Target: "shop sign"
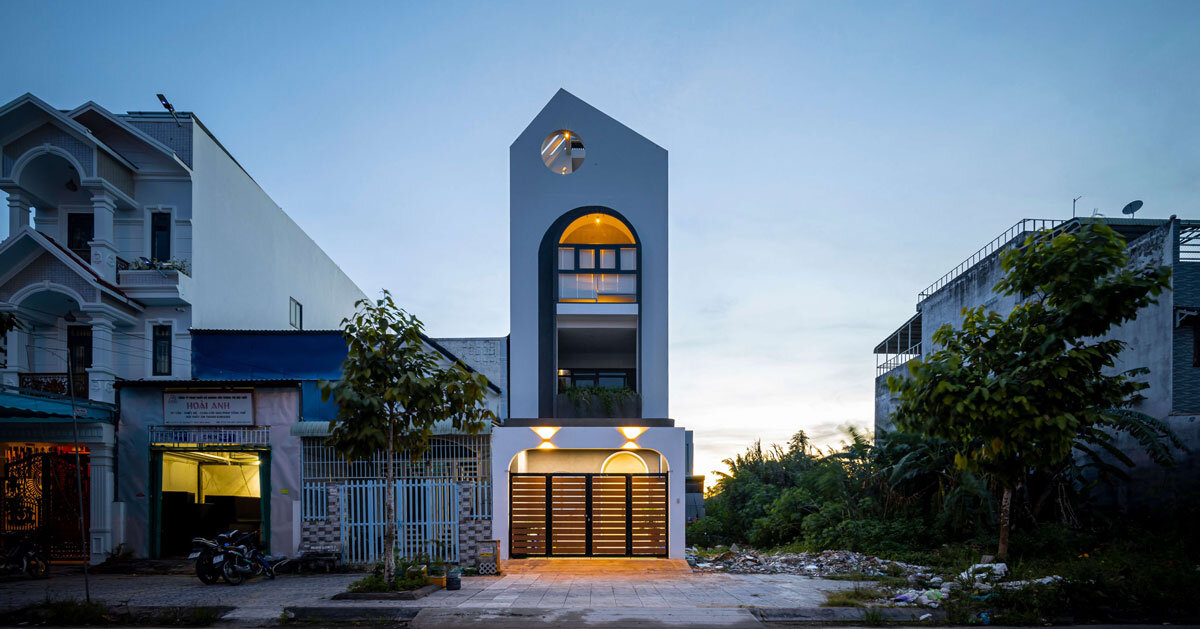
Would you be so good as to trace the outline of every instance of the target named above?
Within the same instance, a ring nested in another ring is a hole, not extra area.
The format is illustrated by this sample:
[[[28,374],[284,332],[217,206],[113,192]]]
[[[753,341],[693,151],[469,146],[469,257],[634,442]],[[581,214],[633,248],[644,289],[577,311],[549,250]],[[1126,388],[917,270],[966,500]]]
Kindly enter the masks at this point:
[[[163,392],[164,425],[247,426],[254,424],[253,395],[251,391],[239,392]]]

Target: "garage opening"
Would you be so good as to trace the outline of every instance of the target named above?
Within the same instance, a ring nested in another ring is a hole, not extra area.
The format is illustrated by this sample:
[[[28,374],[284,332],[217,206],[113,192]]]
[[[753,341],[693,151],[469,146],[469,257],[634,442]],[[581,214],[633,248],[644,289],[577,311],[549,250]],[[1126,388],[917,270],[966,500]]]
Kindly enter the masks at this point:
[[[667,473],[538,474],[534,473],[510,473],[510,555],[514,557],[626,556],[667,557]],[[618,459],[616,465],[635,465],[634,460]]]
[[[254,451],[173,450],[161,452],[159,511],[159,557],[185,556],[191,551],[191,539],[197,536],[211,538],[218,534],[234,529],[246,531],[263,529],[263,498],[266,479],[263,470],[267,464],[262,452]]]

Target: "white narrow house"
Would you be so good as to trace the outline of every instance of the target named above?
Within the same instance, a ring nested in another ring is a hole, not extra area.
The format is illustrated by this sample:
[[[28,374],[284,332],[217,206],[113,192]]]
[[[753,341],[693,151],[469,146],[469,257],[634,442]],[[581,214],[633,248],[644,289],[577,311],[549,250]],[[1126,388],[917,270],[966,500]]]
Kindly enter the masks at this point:
[[[667,151],[566,91],[560,89],[510,147],[510,336],[509,417],[492,432],[493,536],[500,541],[501,557],[626,556],[683,558],[685,478],[690,474],[687,434],[668,417],[668,224]]]

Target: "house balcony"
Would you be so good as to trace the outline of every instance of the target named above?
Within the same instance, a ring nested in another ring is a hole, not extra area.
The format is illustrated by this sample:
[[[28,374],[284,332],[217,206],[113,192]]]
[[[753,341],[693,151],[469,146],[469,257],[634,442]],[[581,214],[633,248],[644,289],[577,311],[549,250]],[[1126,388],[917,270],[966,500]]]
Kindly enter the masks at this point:
[[[641,418],[641,399],[637,393],[594,394],[585,391],[577,393],[558,393],[555,402],[555,417],[561,419],[622,418]]]
[[[184,272],[177,270],[155,269],[142,269],[140,270],[122,270],[118,272],[118,284],[122,291],[129,297],[148,306],[178,306],[191,304],[194,280]]]
[[[60,396],[69,397],[69,385],[73,386],[75,397],[81,400],[85,400],[89,398],[88,374],[84,373],[78,373],[69,378],[67,373],[22,373],[19,377],[19,387],[24,390]]]

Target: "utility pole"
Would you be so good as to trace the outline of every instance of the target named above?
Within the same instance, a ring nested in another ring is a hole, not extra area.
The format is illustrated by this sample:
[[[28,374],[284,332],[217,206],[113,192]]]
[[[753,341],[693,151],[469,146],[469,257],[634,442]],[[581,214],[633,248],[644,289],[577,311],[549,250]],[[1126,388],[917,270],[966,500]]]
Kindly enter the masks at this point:
[[[68,392],[70,401],[74,439],[74,443],[77,489],[77,497],[79,510],[78,514],[81,542],[81,549],[84,554],[83,570],[86,602],[91,603],[89,577],[90,551],[87,541],[88,532],[85,526],[81,463],[78,427],[78,417],[76,411],[73,371],[74,365],[71,347],[67,347],[67,368]],[[69,312],[65,319],[69,322],[75,318]]]

